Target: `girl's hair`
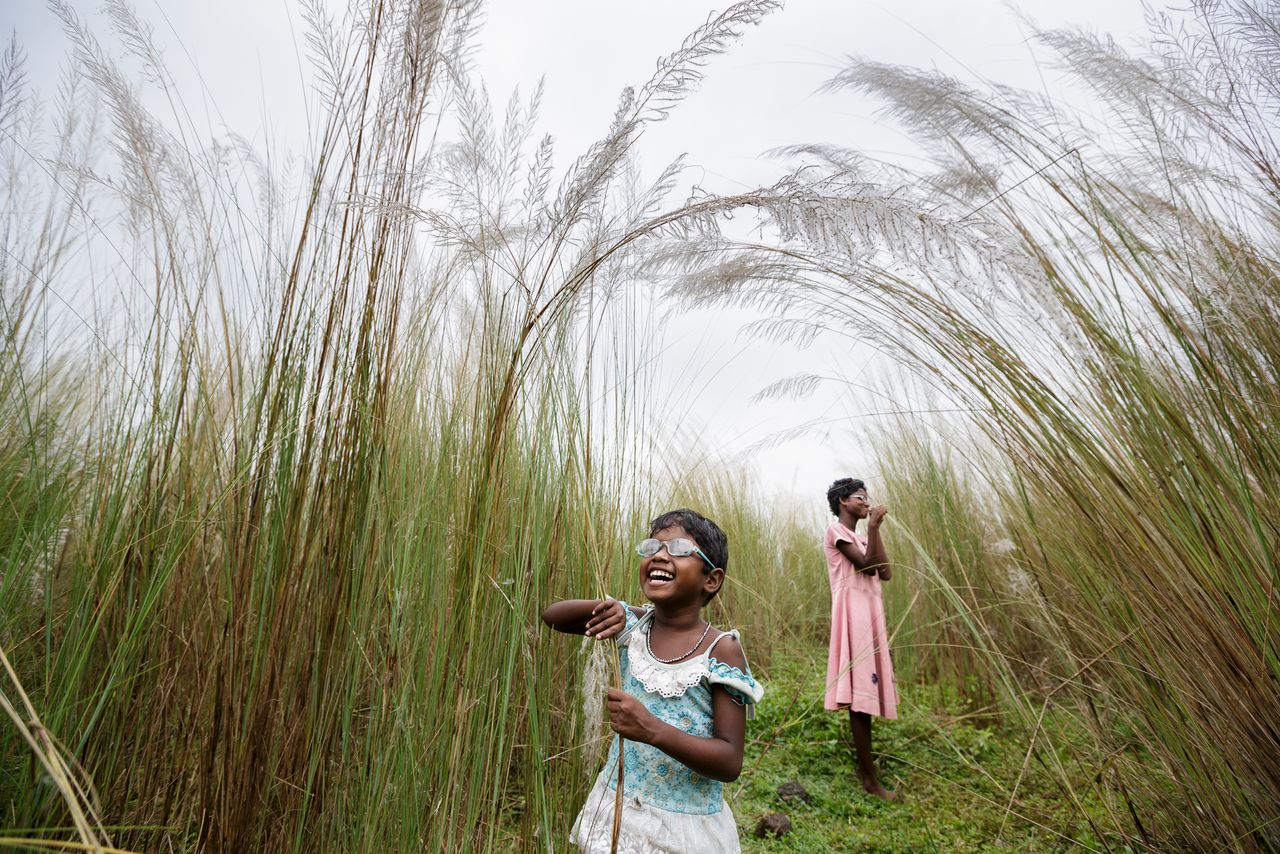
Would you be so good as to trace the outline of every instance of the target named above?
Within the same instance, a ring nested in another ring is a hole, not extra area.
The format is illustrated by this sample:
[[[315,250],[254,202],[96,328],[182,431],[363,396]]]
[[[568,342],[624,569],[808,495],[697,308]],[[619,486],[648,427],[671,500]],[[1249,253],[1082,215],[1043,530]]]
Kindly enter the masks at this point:
[[[851,495],[858,490],[865,490],[865,484],[861,479],[847,478],[836,479],[826,492],[829,507],[833,515],[839,516],[839,501]]]
[[[661,514],[650,523],[650,536],[666,528],[678,525],[688,532],[713,564],[727,573],[727,565],[729,557],[727,537],[715,522],[695,511],[687,508],[682,508]],[[708,602],[716,596],[715,592],[706,598]]]

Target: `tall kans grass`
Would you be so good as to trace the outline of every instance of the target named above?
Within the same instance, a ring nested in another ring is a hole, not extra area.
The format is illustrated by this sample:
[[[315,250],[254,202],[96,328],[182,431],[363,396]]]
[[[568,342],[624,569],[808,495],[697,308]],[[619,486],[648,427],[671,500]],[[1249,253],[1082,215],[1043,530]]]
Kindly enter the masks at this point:
[[[108,7],[126,55],[173,110],[162,118],[148,111],[123,68],[66,5],[54,4],[75,49],[75,69],[62,93],[52,151],[41,148],[39,99],[22,85],[20,53],[11,50],[0,81],[7,211],[0,288],[4,299],[0,466],[6,493],[0,525],[0,645],[15,667],[4,685],[15,726],[0,728],[0,823],[29,835],[58,835],[72,814],[85,816],[79,838],[143,850],[283,851],[552,849],[587,784],[576,655],[544,654],[536,610],[553,596],[611,590],[625,565],[617,556],[637,498],[628,476],[644,445],[628,436],[627,394],[641,378],[633,346],[617,336],[637,242],[678,226],[685,211],[659,208],[677,165],[650,188],[636,188],[625,167],[638,132],[676,103],[710,56],[775,4],[741,3],[696,31],[640,89],[626,92],[607,136],[556,177],[549,140],[530,145],[537,101],[514,101],[500,122],[464,65],[477,11],[473,4],[373,1],[334,21],[308,6],[309,48],[321,87],[314,137],[297,182],[237,140],[206,150],[144,27],[123,3]],[[17,733],[42,732],[41,748],[73,769],[56,780]]]
[[[975,89],[937,73],[859,61],[833,79],[828,88],[880,98],[937,166],[927,174],[893,169],[832,145],[797,146],[784,152],[804,164],[763,207],[791,248],[745,246],[723,251],[684,290],[698,300],[739,299],[779,313],[770,331],[793,338],[826,328],[871,339],[912,367],[930,388],[929,407],[960,411],[937,437],[893,423],[881,430],[883,463],[901,533],[894,553],[913,555],[914,571],[894,575],[921,592],[912,639],[920,672],[963,683],[986,706],[998,695],[1029,724],[1029,761],[1083,763],[1109,807],[1102,818],[1084,809],[1085,792],[1066,790],[1102,837],[1161,850],[1275,850],[1280,847],[1280,575],[1280,440],[1280,307],[1278,296],[1280,153],[1274,133],[1280,90],[1274,60],[1280,47],[1273,7],[1203,1],[1181,18],[1152,17],[1153,51],[1135,59],[1106,39],[1071,31],[1038,32],[1037,41],[1106,113],[1094,120],[1044,96],[997,87]],[[1059,744],[1039,726],[1048,711],[1076,716],[1076,737]]]

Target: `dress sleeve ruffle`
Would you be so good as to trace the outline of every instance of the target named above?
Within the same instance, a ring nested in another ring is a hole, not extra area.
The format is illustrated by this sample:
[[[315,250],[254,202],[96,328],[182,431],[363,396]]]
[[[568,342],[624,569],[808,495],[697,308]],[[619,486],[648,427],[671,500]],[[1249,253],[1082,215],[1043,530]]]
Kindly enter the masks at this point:
[[[765,690],[752,676],[748,670],[744,671],[734,666],[709,658],[707,679],[709,684],[723,686],[729,693],[732,699],[740,705],[752,706],[760,701]]]

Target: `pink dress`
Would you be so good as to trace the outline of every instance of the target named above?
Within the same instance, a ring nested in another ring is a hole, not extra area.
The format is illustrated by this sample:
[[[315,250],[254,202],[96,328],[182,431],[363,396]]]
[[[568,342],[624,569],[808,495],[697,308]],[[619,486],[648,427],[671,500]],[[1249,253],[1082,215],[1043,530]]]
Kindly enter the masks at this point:
[[[854,543],[865,552],[868,540],[836,520],[826,531],[823,546],[828,568],[832,597],[832,619],[826,690],[824,704],[827,710],[850,709],[892,719],[896,717],[897,696],[889,650],[889,642],[879,576],[860,573],[836,546],[841,541]]]

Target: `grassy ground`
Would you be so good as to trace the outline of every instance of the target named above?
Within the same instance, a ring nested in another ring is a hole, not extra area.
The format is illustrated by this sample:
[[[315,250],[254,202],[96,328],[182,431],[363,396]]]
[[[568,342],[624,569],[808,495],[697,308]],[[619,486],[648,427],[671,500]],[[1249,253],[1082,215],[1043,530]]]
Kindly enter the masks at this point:
[[[878,723],[873,732],[884,782],[905,796],[901,803],[885,803],[863,793],[857,783],[846,717],[822,709],[822,677],[825,670],[825,648],[814,647],[776,654],[766,682],[766,695],[750,728],[743,778],[728,796],[738,819],[744,852],[883,852],[1038,851],[1103,849],[1095,833],[1082,822],[1034,755],[1028,763],[1024,734],[963,712],[938,690],[923,686],[899,685],[903,701],[897,721]],[[752,833],[760,816],[770,812],[783,812],[792,820],[793,832],[781,839],[757,840]],[[781,801],[776,788],[790,780],[798,780],[813,797],[812,805]],[[1008,811],[1015,782],[1017,789],[1012,812]]]

